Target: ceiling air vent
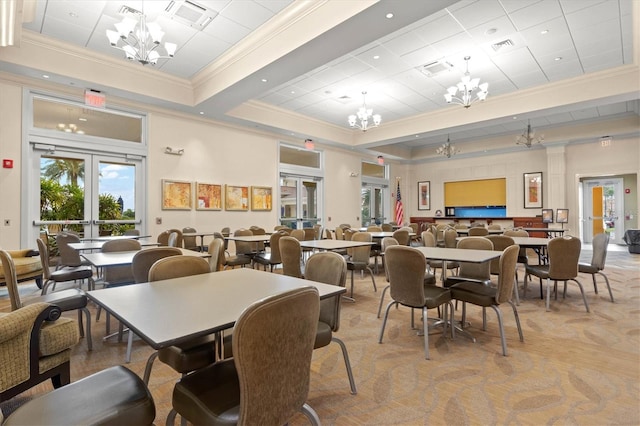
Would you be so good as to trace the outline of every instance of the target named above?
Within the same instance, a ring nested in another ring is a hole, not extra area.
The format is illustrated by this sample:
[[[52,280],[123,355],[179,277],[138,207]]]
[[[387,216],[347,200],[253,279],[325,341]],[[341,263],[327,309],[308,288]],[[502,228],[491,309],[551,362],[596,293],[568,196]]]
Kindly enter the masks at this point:
[[[444,61],[435,61],[419,67],[418,68],[421,72],[430,77],[432,77],[444,71],[450,70],[454,66],[448,62]]]
[[[495,43],[491,45],[494,51],[497,52],[503,49],[515,46],[515,43],[510,39],[505,39],[505,40]]]
[[[188,0],[177,0],[175,1],[171,1],[165,10],[170,18],[180,22],[193,28],[199,30],[204,29],[219,13],[215,11],[206,9],[206,8]]]

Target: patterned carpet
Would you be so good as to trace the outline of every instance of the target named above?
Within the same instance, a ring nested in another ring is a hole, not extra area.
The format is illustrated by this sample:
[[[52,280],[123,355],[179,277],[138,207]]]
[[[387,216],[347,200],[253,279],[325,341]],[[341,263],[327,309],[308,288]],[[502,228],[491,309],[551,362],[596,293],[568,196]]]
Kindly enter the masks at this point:
[[[519,341],[512,312],[508,306],[503,306],[508,349],[508,357],[502,356],[497,322],[493,310],[487,310],[488,331],[482,331],[481,310],[474,307],[468,307],[469,332],[478,340],[474,343],[465,337],[445,338],[436,330],[430,334],[431,360],[424,360],[423,338],[410,329],[410,312],[406,307],[391,311],[382,345],[377,342],[382,319],[375,318],[381,292],[386,283],[382,272],[376,276],[378,292],[373,291],[370,278],[356,276],[355,303],[345,301],[342,306],[341,330],[336,334],[347,344],[358,389],[358,395],[351,395],[341,353],[336,343],[315,351],[311,375],[311,388],[308,401],[325,425],[487,425],[491,424],[640,425],[640,256],[611,247],[605,271],[611,283],[616,303],[610,303],[603,279],[598,280],[599,294],[595,295],[590,275],[581,275],[580,279],[586,291],[591,313],[586,312],[576,285],[569,285],[567,298],[552,299],[550,312],[546,312],[536,282],[518,307],[525,338],[524,344]],[[72,362],[72,381],[112,365],[124,363],[126,344],[110,340],[103,343],[104,317],[93,327],[94,351],[88,352],[84,340],[74,348]],[[157,405],[156,425],[164,424],[170,405],[172,388],[179,375],[157,361],[151,376],[150,388]],[[130,368],[141,376],[147,358],[153,351],[142,342],[136,339]],[[52,390],[50,383],[45,383],[0,406],[5,414],[34,395]],[[21,284],[23,294],[36,292],[35,284]],[[292,420],[291,425],[307,425],[306,417],[299,415]],[[8,300],[0,292],[0,310],[8,310]],[[583,249],[582,260],[589,260],[592,252]],[[158,321],[171,321],[169,317]]]

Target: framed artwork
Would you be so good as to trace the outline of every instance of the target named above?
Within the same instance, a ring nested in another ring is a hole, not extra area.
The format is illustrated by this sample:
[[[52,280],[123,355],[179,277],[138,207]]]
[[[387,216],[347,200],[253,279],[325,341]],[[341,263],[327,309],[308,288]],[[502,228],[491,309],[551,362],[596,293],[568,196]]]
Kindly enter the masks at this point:
[[[557,209],[556,216],[556,222],[559,223],[568,223],[568,218],[569,210],[567,209]]]
[[[551,209],[542,209],[542,222],[545,223],[553,223],[553,210]]]
[[[222,185],[196,182],[196,210],[222,210]]]
[[[225,210],[245,211],[249,210],[249,186],[241,186],[225,185]]]
[[[162,210],[191,210],[192,206],[192,182],[182,181],[168,180],[162,179]]]
[[[542,193],[543,181],[542,172],[535,172],[531,173],[524,173],[524,208],[536,208],[541,209],[543,204],[543,191]]]
[[[251,209],[258,211],[270,211],[272,208],[272,187],[251,186]]]
[[[418,183],[418,210],[430,210],[430,181],[423,181]]]

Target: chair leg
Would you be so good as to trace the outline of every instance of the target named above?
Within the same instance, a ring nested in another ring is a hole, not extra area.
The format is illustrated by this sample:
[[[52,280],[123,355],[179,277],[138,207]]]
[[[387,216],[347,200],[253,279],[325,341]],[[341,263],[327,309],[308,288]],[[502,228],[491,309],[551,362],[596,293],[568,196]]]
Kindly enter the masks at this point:
[[[390,286],[388,284],[383,290],[382,292],[380,301],[378,309],[377,318],[380,318],[380,316],[382,308],[385,295],[386,291],[388,290]]]
[[[143,377],[143,382],[147,385],[148,385],[150,377],[151,370],[154,362],[155,360],[158,356],[158,352],[156,351],[150,355],[146,363],[146,364]]]
[[[88,350],[90,351],[92,350],[92,346],[91,323],[91,315],[89,310],[86,307],[82,309],[86,317],[86,331],[85,335],[86,337]],[[80,321],[79,321],[79,325],[82,331],[82,322]],[[79,318],[81,318],[81,314],[79,309],[78,314],[79,312]]]
[[[585,305],[586,310],[589,314],[590,311],[586,297],[583,287],[581,283],[575,279],[572,279],[579,287],[582,295],[583,301]]]
[[[353,300],[354,286],[354,271],[352,268],[351,273],[351,297]]]
[[[599,271],[599,272],[596,273],[604,277],[608,290],[610,297],[612,303],[614,303],[614,299],[610,285],[608,278],[605,274]],[[594,279],[594,284],[595,282],[595,274],[593,275]]]
[[[519,334],[520,341],[524,343],[524,339],[522,330],[519,317],[516,306],[512,303],[514,302],[508,301],[511,306],[513,310],[516,323]]]
[[[519,297],[518,280],[518,276],[516,271],[515,277],[514,290],[513,290],[516,302],[516,306],[517,304],[519,307],[520,301]]]
[[[382,343],[384,331],[385,329],[388,316],[390,308],[395,304],[397,306],[398,302],[392,300],[387,306],[383,320],[379,337],[379,343]]]
[[[546,311],[549,311],[550,301],[550,280],[548,277],[546,280]]]
[[[309,404],[305,403],[304,403],[302,407],[302,411],[305,416],[309,419],[310,423],[314,426],[320,426],[321,423],[319,417],[316,412]]]
[[[375,278],[373,270],[369,267],[367,267],[367,269],[371,276],[374,289],[375,292],[377,292],[377,286],[376,288]]]
[[[497,306],[493,305],[491,307],[493,308],[496,313],[498,321],[501,340],[503,355],[503,356],[507,356],[507,352],[506,341],[504,333],[503,320],[501,311]]]
[[[348,354],[346,346],[342,340],[334,336],[333,336],[331,340],[337,342],[340,346],[342,351],[349,380],[351,390],[351,394],[357,394],[357,390],[356,387]]]
[[[173,409],[171,409],[167,417],[165,424],[165,426],[173,426],[175,423],[175,418],[177,414],[177,412]]]

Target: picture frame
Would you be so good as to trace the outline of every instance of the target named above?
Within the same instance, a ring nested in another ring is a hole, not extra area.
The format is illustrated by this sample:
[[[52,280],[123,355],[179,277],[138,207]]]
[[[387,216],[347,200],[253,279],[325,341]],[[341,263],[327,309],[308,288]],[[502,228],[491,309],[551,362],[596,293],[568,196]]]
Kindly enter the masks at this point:
[[[195,199],[196,210],[222,210],[222,203],[223,197],[221,184],[212,184],[200,182],[196,182]]]
[[[554,221],[553,217],[554,215],[553,209],[542,209],[542,223],[548,224],[549,223],[553,223]]]
[[[225,187],[225,210],[232,211],[249,211],[249,186],[240,186],[230,185],[226,184]]]
[[[556,212],[556,223],[563,223],[561,224],[568,223],[568,221],[569,209],[562,209],[558,208]]]
[[[192,210],[192,183],[188,181],[182,181],[163,179],[162,182],[162,210]]]
[[[418,187],[418,210],[431,210],[430,189],[430,181],[421,181],[417,183]]]
[[[272,187],[256,186],[251,186],[251,210],[256,211],[272,211],[272,203],[273,199],[272,194]]]
[[[543,205],[543,176],[542,172],[523,173],[524,187],[524,208],[534,208],[541,209]]]

